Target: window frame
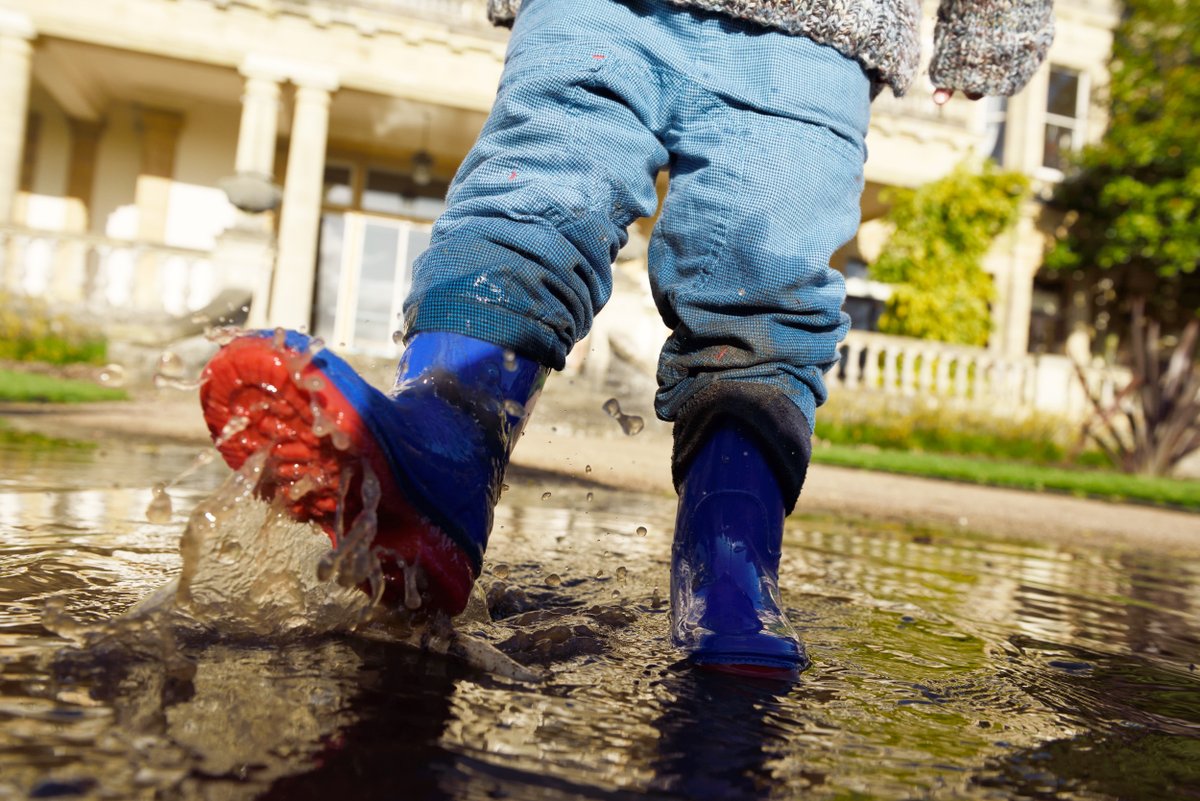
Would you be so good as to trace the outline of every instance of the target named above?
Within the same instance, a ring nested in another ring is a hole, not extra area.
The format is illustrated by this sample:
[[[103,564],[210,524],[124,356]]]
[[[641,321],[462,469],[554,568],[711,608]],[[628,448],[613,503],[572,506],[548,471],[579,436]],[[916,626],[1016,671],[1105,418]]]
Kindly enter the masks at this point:
[[[1039,143],[1039,153],[1034,176],[1047,182],[1060,182],[1065,177],[1062,169],[1045,165],[1047,130],[1049,126],[1054,125],[1072,130],[1071,152],[1080,150],[1086,142],[1088,126],[1088,113],[1090,106],[1090,76],[1086,69],[1066,63],[1051,63],[1047,72],[1046,89],[1041,106],[1041,115]],[[1050,75],[1056,70],[1073,73],[1078,80],[1075,102],[1075,114],[1073,118],[1051,113],[1049,109],[1049,95]]]

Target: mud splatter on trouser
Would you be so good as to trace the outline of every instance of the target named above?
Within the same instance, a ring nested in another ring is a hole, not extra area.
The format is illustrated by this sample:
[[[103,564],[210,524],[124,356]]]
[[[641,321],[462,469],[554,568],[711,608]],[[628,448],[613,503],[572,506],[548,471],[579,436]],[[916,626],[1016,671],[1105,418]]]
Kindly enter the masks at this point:
[[[611,294],[611,265],[632,221],[656,210],[655,175],[669,167],[670,188],[648,250],[653,299],[672,333],[661,353],[656,410],[661,419],[676,421],[677,467],[721,408],[760,430],[781,473],[806,456],[815,408],[826,398],[822,373],[838,360],[837,346],[847,330],[842,276],[829,267],[829,259],[858,229],[871,85],[860,64],[808,39],[651,0],[526,0],[515,24],[494,109],[450,188],[447,211],[435,225],[431,247],[417,262],[405,314],[407,332],[452,331],[491,341],[558,369]],[[804,476],[782,476],[792,503]]]

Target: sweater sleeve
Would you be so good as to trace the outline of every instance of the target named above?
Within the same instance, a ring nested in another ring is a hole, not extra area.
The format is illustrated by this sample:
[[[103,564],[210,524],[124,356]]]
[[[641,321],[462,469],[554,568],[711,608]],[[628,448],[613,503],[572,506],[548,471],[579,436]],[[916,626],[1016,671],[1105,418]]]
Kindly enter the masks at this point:
[[[930,77],[935,86],[985,95],[1013,95],[1026,84],[1044,59],[1054,36],[1053,0],[941,0],[935,32],[934,54],[930,67]]]

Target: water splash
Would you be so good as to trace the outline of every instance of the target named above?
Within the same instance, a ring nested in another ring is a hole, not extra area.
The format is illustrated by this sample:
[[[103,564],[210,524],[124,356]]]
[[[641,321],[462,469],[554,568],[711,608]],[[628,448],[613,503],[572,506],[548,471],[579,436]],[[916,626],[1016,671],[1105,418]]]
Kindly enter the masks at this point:
[[[156,524],[165,524],[170,522],[172,514],[172,502],[166,491],[167,487],[166,483],[158,483],[152,489],[152,499],[145,512],[146,519],[150,522]]]
[[[146,510],[146,517],[148,521],[157,524],[165,524],[170,522],[172,514],[172,502],[167,490],[175,486],[201,468],[211,463],[215,457],[213,451],[206,450],[199,453],[195,456],[191,464],[174,477],[168,481],[155,484],[152,488],[152,499]]]
[[[622,412],[619,401],[615,398],[609,398],[602,406],[602,410],[611,417],[617,420],[624,433],[628,436],[633,436],[644,430],[645,424],[642,417],[635,415],[628,415]]]
[[[244,329],[233,325],[222,325],[220,326],[213,326],[205,329],[204,334],[205,339],[219,346],[223,346],[228,344],[246,333]]]
[[[234,437],[246,430],[250,423],[249,418],[245,416],[235,415],[228,420],[215,440],[214,443],[218,449],[227,443]]]
[[[406,590],[403,609],[387,609],[378,603],[384,589],[379,554],[372,546],[380,497],[379,481],[364,467],[361,510],[332,552],[325,532],[315,524],[295,522],[286,512],[283,495],[272,505],[260,499],[256,490],[269,454],[264,450],[254,454],[191,513],[180,541],[182,568],[177,578],[139,602],[122,617],[89,626],[72,620],[60,604],[49,603],[44,613],[47,628],[66,639],[95,658],[158,661],[168,673],[186,677],[195,667],[178,643],[198,635],[288,643],[300,638],[340,633],[446,654],[495,675],[523,681],[539,681],[541,672],[523,666],[485,642],[456,631],[444,615],[424,613],[419,590],[423,581],[417,566],[403,566]],[[167,497],[165,483],[155,486],[156,500]]]
[[[154,386],[159,389],[172,389],[182,391],[195,391],[203,384],[206,379],[203,375],[189,379],[186,375],[186,366],[182,358],[173,351],[165,350],[160,355],[156,364],[153,380]]]

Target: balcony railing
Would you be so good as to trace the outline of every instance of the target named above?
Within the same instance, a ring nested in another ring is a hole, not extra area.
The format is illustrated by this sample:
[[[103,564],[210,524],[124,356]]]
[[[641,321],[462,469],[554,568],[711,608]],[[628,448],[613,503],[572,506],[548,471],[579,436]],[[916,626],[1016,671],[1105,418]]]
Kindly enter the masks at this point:
[[[933,397],[953,402],[982,405],[1004,413],[1029,410],[1080,418],[1091,407],[1070,360],[1061,355],[1029,355],[1015,359],[1006,359],[986,349],[852,330],[841,346],[842,360],[827,378],[831,387],[898,395]],[[1111,401],[1118,387],[1128,381],[1128,376],[1120,369],[1089,367],[1083,370],[1090,389]]]
[[[41,298],[55,305],[83,308],[98,315],[180,316],[207,306],[221,288],[207,251],[87,234],[51,231],[15,226],[0,226],[0,287],[11,292]]]
[[[207,0],[219,7],[239,6],[256,9],[268,13],[290,12],[311,18],[325,24],[343,22],[362,29],[375,28],[367,19],[384,20],[389,17],[421,18],[445,23],[457,27],[488,29],[492,28],[486,16],[487,0]]]

